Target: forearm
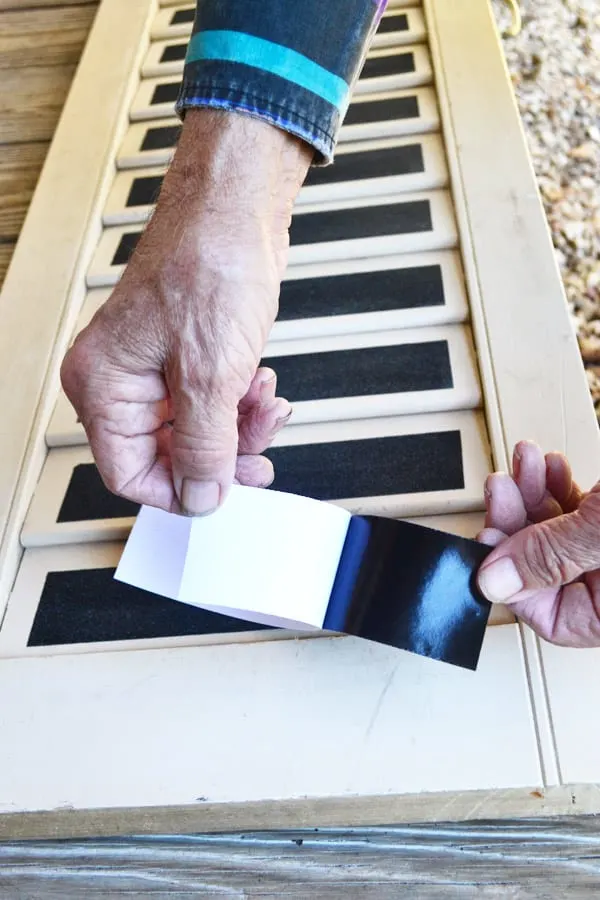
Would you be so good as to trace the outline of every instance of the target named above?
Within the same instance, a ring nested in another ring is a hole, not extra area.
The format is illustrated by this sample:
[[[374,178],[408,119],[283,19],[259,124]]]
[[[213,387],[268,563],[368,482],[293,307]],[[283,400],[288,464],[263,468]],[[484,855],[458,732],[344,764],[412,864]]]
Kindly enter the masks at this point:
[[[287,0],[264,0],[260,3],[247,0],[198,0],[198,11],[189,47],[177,109],[182,116],[192,107],[206,107],[235,110],[264,120],[308,143],[314,149],[316,162],[331,161],[340,125],[346,110],[351,91],[386,0],[330,0],[326,5],[320,0],[303,0],[302,4]]]
[[[162,194],[165,198],[171,193],[186,190],[186,200],[193,206],[196,201],[224,207],[228,218],[246,213],[255,217],[269,212],[280,213],[289,218],[294,200],[304,180],[314,152],[309,145],[292,135],[271,126],[266,122],[242,115],[209,108],[190,109],[186,116],[176,153],[166,178]]]
[[[145,280],[151,272],[167,296],[171,294],[173,285],[189,284],[185,292],[190,299],[197,294],[195,283],[199,274],[206,281],[239,283],[240,302],[253,302],[257,329],[253,331],[252,350],[257,362],[277,312],[278,287],[287,265],[288,233],[294,202],[305,178],[314,152],[310,145],[266,122],[232,112],[202,108],[190,110],[185,120],[175,156],[164,180],[156,211],[138,247],[138,255],[143,254],[143,266],[134,268]],[[260,255],[264,264],[268,259],[270,272],[262,272],[273,288],[255,293],[251,284],[243,286],[253,255]],[[219,288],[213,293],[222,301],[224,294]],[[162,250],[167,244],[173,248],[167,256]]]

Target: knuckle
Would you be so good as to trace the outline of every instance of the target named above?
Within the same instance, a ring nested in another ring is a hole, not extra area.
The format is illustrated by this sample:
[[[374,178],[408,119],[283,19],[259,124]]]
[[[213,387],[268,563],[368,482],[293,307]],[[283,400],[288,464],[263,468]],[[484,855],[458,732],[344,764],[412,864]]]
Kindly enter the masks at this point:
[[[593,495],[596,499],[597,503],[600,498],[600,480],[594,485],[589,492],[588,496],[591,498]]]
[[[578,513],[580,517],[589,530],[600,533],[600,483],[599,481],[583,500],[579,508]]]
[[[216,470],[225,464],[235,452],[236,442],[235,434],[231,436],[231,440],[221,439],[215,435],[213,439],[201,431],[196,434],[187,434],[180,431],[174,432],[172,440],[171,452],[174,465],[182,471],[195,472],[204,472]]]
[[[121,496],[126,496],[127,490],[127,484],[125,479],[119,476],[118,472],[112,471],[102,473],[102,479],[107,489],[114,494]]]
[[[175,463],[180,467],[186,470],[193,471],[205,469],[209,469],[219,464],[222,458],[222,453],[208,446],[199,445],[194,447],[186,446],[188,447],[174,446],[172,450],[172,455]]]
[[[126,463],[113,455],[103,452],[101,448],[93,447],[100,475],[105,486],[111,493],[129,500],[137,501],[136,486],[138,473],[130,471]]]
[[[125,474],[121,460],[112,453],[98,441],[95,435],[92,435],[91,442],[91,446],[92,452],[96,461],[96,467],[104,485],[111,493],[121,496],[125,496],[126,492],[128,479]]]
[[[69,399],[77,399],[83,391],[88,380],[94,369],[94,356],[89,345],[89,340],[84,331],[75,340],[73,344],[67,352],[63,360],[60,371],[61,384]]]
[[[74,348],[71,348],[65,356],[62,362],[60,370],[60,378],[62,387],[69,399],[77,393],[77,387],[79,379],[79,368]]]
[[[562,546],[555,531],[549,524],[544,522],[536,525],[528,529],[524,547],[525,563],[536,584],[543,586],[550,587],[560,583],[566,583],[576,577],[578,571],[571,561],[568,554]]]
[[[230,364],[225,354],[212,353],[200,354],[182,348],[182,352],[167,369],[167,382],[179,408],[206,419],[214,419],[224,408],[229,409],[237,408],[237,404],[244,392],[239,385],[240,380],[235,370]]]

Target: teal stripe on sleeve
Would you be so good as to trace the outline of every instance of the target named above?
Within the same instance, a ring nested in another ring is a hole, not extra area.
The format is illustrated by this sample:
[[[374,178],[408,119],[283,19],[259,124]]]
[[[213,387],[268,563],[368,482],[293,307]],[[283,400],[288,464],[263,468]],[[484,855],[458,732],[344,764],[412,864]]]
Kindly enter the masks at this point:
[[[190,63],[205,60],[217,60],[242,63],[263,70],[280,77],[316,94],[337,108],[341,108],[346,101],[349,90],[349,86],[344,80],[303,55],[281,45],[241,32],[222,30],[212,30],[197,33],[191,37],[185,63]]]

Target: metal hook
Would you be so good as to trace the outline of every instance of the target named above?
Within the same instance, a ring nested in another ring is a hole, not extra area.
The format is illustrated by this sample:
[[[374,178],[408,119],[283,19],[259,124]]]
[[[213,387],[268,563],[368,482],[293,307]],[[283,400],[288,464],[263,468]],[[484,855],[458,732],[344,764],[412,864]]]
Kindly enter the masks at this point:
[[[516,37],[520,32],[522,28],[522,19],[519,0],[504,0],[511,9],[512,17],[512,25],[504,31],[503,36],[506,37]]]

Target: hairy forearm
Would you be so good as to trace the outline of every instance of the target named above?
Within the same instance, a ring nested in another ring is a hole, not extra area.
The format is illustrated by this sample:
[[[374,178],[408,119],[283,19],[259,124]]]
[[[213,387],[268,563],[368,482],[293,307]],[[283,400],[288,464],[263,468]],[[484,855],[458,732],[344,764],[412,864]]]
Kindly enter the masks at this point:
[[[125,281],[142,278],[146,281],[151,272],[165,296],[173,297],[174,289],[186,291],[189,298],[197,293],[199,273],[204,285],[215,284],[214,294],[223,300],[223,292],[215,288],[225,281],[236,283],[239,292],[253,287],[248,281],[252,260],[247,257],[258,252],[273,271],[261,273],[271,285],[277,282],[277,290],[252,292],[253,302],[262,306],[258,318],[262,326],[258,342],[265,341],[277,311],[278,286],[287,265],[288,231],[294,202],[310,165],[314,150],[299,139],[263,121],[235,113],[202,109],[188,111],[174,159],[165,177],[155,213],[139,244],[135,259],[143,264],[130,266],[123,277]],[[255,346],[253,351],[261,353],[263,347]]]
[[[197,189],[203,191],[203,201],[227,206],[229,212],[258,215],[276,208],[284,208],[289,217],[294,200],[305,178],[315,152],[311,147],[294,136],[259,119],[234,112],[227,112],[208,109],[194,109],[186,114],[178,147],[171,167],[167,184],[174,189],[179,186],[187,192],[192,203]]]

